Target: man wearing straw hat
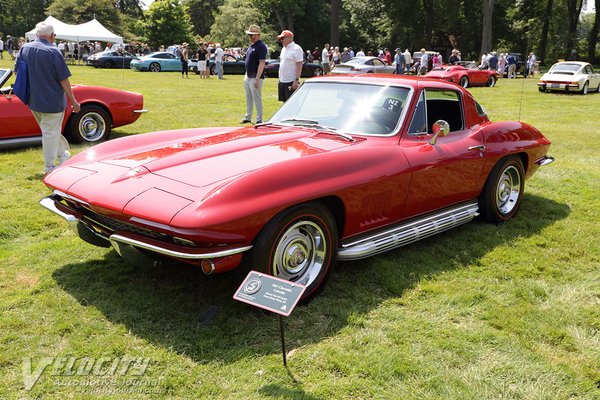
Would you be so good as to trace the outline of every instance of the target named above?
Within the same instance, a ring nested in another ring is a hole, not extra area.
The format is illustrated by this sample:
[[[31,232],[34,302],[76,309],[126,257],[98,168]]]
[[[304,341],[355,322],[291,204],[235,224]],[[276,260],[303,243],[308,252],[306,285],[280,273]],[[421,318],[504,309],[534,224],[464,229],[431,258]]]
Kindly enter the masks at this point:
[[[257,25],[251,25],[246,32],[251,43],[246,54],[244,85],[246,96],[246,113],[241,123],[250,123],[252,116],[254,105],[256,106],[256,123],[261,123],[263,118],[262,89],[264,77],[264,69],[267,53],[267,47],[260,38],[260,27]]]

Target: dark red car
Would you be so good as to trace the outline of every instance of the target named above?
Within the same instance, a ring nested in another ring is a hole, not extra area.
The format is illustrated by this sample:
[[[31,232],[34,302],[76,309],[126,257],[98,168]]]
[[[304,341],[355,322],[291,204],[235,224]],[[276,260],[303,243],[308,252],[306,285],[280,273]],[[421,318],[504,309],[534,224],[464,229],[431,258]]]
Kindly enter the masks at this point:
[[[495,224],[510,219],[520,207],[525,181],[541,166],[554,161],[547,153],[551,143],[535,128],[521,121],[491,122],[483,109],[466,89],[441,81],[396,75],[366,75],[320,77],[307,80],[268,122],[251,127],[198,128],[158,132],[117,139],[78,154],[43,179],[53,193],[40,204],[66,219],[84,241],[100,246],[112,246],[122,257],[186,261],[199,266],[207,275],[237,268],[256,269],[306,286],[305,299],[322,289],[337,260],[355,260],[378,254],[463,224],[478,216]]]
[[[486,86],[491,87],[495,86],[499,75],[496,70],[481,69],[473,62],[466,62],[456,65],[444,65],[434,68],[424,76],[431,78],[439,79],[458,84],[465,88],[472,86]]]

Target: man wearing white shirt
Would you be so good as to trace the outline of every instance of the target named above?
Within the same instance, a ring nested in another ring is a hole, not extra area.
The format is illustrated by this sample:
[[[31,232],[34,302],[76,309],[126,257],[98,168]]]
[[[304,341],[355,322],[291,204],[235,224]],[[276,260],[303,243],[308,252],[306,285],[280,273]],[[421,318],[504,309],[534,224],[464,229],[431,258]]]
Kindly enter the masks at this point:
[[[281,41],[283,46],[280,57],[279,73],[278,96],[278,100],[285,102],[300,85],[300,79],[303,63],[304,54],[302,48],[293,41],[293,34],[290,30],[285,30],[276,38]]]

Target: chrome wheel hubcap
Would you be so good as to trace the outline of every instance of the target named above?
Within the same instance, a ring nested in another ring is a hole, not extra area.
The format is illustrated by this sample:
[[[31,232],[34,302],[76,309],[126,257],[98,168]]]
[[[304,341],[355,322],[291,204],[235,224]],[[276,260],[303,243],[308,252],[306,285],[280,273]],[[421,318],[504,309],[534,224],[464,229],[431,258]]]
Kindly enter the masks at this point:
[[[509,214],[517,205],[521,190],[521,178],[518,169],[513,166],[508,166],[503,172],[500,178],[497,187],[496,204],[500,213],[504,215]]]
[[[99,114],[95,112],[91,112],[85,114],[80,120],[78,126],[81,137],[88,141],[92,142],[98,140],[102,138],[106,130],[106,124],[103,117]]]
[[[286,231],[282,235],[276,247],[273,260],[274,272],[275,276],[304,285],[310,285],[317,277],[323,266],[327,249],[324,232],[317,224],[309,221],[300,221],[293,225]]]

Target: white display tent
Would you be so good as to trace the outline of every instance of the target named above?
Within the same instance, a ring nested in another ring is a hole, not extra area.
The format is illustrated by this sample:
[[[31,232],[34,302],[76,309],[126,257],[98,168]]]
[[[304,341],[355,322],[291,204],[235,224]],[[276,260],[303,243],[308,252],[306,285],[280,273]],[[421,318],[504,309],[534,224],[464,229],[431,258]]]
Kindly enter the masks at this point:
[[[83,24],[75,25],[66,24],[51,16],[48,16],[45,21],[53,26],[56,35],[56,39],[73,42],[92,41],[110,42],[119,44],[123,44],[123,38],[114,34],[107,29],[99,22],[95,19],[92,20]],[[28,40],[34,40],[37,38],[35,28],[25,34]]]

